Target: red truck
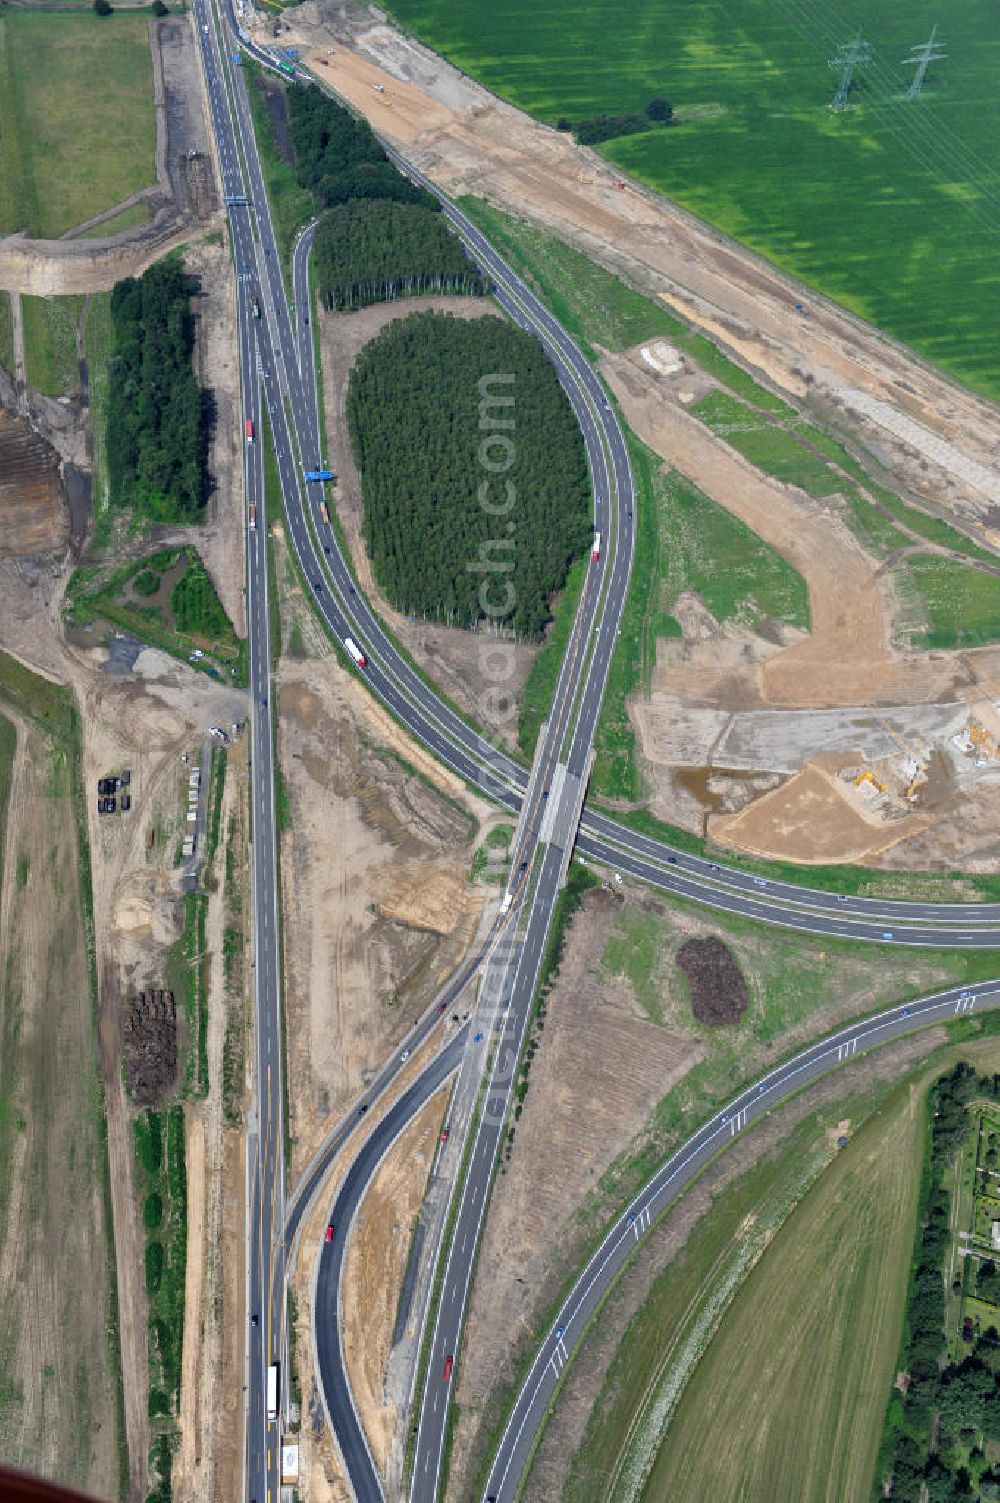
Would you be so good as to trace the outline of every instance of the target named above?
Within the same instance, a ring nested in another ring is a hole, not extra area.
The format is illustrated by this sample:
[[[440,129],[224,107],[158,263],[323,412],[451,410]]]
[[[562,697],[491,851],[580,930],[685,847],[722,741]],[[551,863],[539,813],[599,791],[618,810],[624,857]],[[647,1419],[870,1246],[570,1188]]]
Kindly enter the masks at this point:
[[[253,420],[247,418],[245,425],[246,440],[248,444],[254,442],[254,427]]]

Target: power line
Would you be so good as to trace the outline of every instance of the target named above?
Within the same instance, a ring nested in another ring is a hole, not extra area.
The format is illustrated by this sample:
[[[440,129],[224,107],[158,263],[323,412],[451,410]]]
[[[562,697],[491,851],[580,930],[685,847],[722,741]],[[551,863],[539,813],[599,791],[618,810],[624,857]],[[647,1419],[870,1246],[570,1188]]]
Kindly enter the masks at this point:
[[[903,60],[903,66],[916,65],[917,70],[906,96],[907,100],[913,100],[920,94],[930,62],[940,60],[948,56],[936,41],[937,26],[935,25],[928,41],[921,46],[913,48],[909,57]]]
[[[868,43],[863,40],[860,29],[851,43],[841,43],[838,47],[836,57],[829,60],[829,67],[840,70],[841,76],[831,108],[836,112],[845,109],[854,74],[857,68],[870,65],[871,60]]]

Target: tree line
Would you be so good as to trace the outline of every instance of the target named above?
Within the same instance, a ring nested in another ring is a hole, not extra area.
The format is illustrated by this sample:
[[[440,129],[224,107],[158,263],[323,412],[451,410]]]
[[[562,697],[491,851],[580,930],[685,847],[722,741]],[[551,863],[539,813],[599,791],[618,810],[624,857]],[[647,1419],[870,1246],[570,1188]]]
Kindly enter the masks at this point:
[[[349,428],[361,479],[364,508],[363,533],[376,578],[396,608],[464,628],[486,619],[529,639],[537,639],[550,618],[549,597],[563,585],[570,562],[585,549],[591,530],[590,486],[582,436],[553,367],[534,337],[494,316],[468,320],[429,311],[393,323],[361,351],[350,380],[347,404]]]
[[[490,291],[490,280],[480,273],[442,217],[421,204],[357,200],[334,207],[324,216],[316,232],[313,255],[319,293],[326,307],[341,311],[426,291],[484,295]]]
[[[614,115],[604,113],[575,122],[564,117],[557,122],[557,130],[573,133],[578,143],[584,145],[596,145],[609,140],[646,131],[657,125],[668,124],[672,121],[673,109],[670,102],[660,96],[649,101],[643,114],[633,113]]]
[[[873,1497],[903,1503],[957,1503],[961,1500],[1000,1498],[1000,1469],[986,1460],[986,1447],[1000,1446],[1000,1336],[994,1326],[977,1335],[969,1322],[964,1335],[971,1348],[959,1361],[948,1360],[944,1270],[952,1239],[950,1178],[958,1151],[974,1125],[966,1108],[974,1096],[1000,1099],[1000,1075],[978,1076],[972,1065],[962,1061],[936,1082],[931,1094],[930,1145],[923,1181],[913,1265],[908,1290],[902,1351],[898,1366],[905,1371],[904,1391],[894,1391],[888,1407]],[[980,1268],[977,1293],[988,1299],[993,1290],[995,1269],[985,1263]],[[961,1259],[954,1277],[954,1293],[961,1293],[972,1259]]]
[[[193,372],[194,324],[189,301],[197,285],[175,258],[156,263],[139,278],[129,278],[115,285],[111,300],[113,351],[109,364],[109,412],[107,447],[111,498],[114,506],[130,507],[145,518],[159,522],[186,522],[199,517],[207,491],[206,459],[209,424],[203,395]]]
[[[288,115],[298,180],[326,208],[355,199],[385,199],[408,204],[421,204],[435,212],[440,206],[433,196],[411,182],[391,162],[366,121],[361,120],[316,88],[292,87],[286,92]]]

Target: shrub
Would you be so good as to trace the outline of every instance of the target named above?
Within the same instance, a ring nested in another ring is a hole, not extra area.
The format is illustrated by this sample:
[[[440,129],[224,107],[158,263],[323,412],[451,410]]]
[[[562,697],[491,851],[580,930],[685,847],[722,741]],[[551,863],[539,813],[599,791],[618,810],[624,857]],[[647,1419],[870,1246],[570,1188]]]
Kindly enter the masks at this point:
[[[164,1252],[162,1244],[158,1240],[148,1244],[145,1250],[145,1273],[147,1293],[154,1294],[159,1290],[162,1280],[164,1260]]]

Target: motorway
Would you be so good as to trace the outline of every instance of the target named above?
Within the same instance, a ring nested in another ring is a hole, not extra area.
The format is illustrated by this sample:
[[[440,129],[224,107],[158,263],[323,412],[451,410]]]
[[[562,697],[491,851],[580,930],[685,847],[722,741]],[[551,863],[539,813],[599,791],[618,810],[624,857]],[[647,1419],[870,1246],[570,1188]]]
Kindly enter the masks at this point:
[[[368,656],[367,684],[411,732],[472,785],[521,816],[518,855],[529,863],[524,893],[509,915],[510,943],[498,948],[484,984],[495,996],[502,1033],[459,1210],[432,1347],[432,1361],[457,1352],[468,1281],[520,1045],[544,950],[553,904],[572,847],[574,798],[583,796],[592,740],[627,587],[634,541],[631,475],[622,431],[594,372],[554,320],[458,211],[445,202],[444,210],[478,261],[494,278],[497,299],[510,315],[541,338],[580,421],[595,487],[595,524],[609,544],[605,562],[591,567],[544,737],[531,776],[442,702],[401,656],[356,588],[335,536],[320,517],[321,485],[303,486],[301,471],[321,466],[320,430],[307,289],[311,230],[301,238],[292,262],[296,323],[292,323],[241,71],[229,63],[235,32],[220,45],[210,0],[195,0],[194,10],[231,226],[245,407],[259,441],[247,447],[247,500],[257,506],[258,527],[248,531],[247,580],[252,696],[256,1009],[256,1116],[250,1151],[248,1299],[262,1319],[248,1374],[248,1485],[250,1497],[277,1496],[277,1428],[265,1420],[264,1379],[267,1363],[282,1359],[285,1222],[272,721],[260,392],[263,388],[293,552],[333,637],[354,636]],[[585,854],[671,891],[770,922],[886,943],[994,945],[1000,905],[899,904],[852,898],[770,882],[679,852],[587,810],[577,848]],[[429,1384],[421,1410],[414,1497],[434,1497],[443,1447],[445,1410]],[[542,840],[545,795],[558,781],[565,808]],[[400,162],[413,179],[434,187]],[[249,48],[268,67],[268,54]],[[224,11],[227,33],[236,22]]]

